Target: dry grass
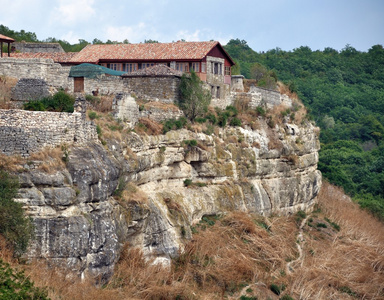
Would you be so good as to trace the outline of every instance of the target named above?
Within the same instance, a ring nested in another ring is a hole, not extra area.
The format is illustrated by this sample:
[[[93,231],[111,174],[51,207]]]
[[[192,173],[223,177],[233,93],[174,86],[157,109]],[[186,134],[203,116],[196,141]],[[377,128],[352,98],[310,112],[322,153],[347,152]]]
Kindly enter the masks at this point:
[[[340,231],[331,238],[327,237],[309,238],[305,246],[306,252],[302,267],[296,271],[292,278],[292,290],[302,299],[384,299],[384,228],[383,224],[361,209],[347,198],[341,189],[335,187],[325,182],[319,196],[319,204],[324,214],[331,220],[340,225]]]
[[[148,199],[148,197],[145,192],[144,192],[132,182],[128,182],[125,188],[122,193],[121,198],[122,201],[128,202],[147,203]]]
[[[0,154],[0,168],[6,170],[10,172],[20,172],[24,170],[24,165],[28,165],[32,166],[37,169],[42,170],[48,173],[52,174],[52,173],[65,168],[64,156],[64,152],[65,146],[61,147],[51,148],[48,147],[44,148],[38,152],[33,153],[28,157],[24,158],[18,155],[9,156]]]
[[[163,129],[163,125],[149,118],[140,118],[139,121],[135,127],[135,132],[141,135],[157,135],[161,134]]]
[[[292,92],[290,91],[289,87],[282,82],[279,81],[277,82],[278,90],[281,94],[287,95],[290,99],[298,100],[299,98],[297,94],[298,93]]]
[[[179,111],[179,109],[175,104],[159,102],[150,101],[150,102],[143,103],[144,108],[148,110],[152,108],[154,108],[165,111],[171,111],[175,112]],[[140,106],[139,102],[138,100],[138,103]]]
[[[112,104],[114,97],[113,95],[105,95],[98,97],[94,97],[95,100],[89,102],[92,109],[98,112],[105,113],[111,112],[112,110]]]
[[[66,147],[62,146],[63,147],[49,148],[45,148],[38,152],[31,154],[27,161],[32,161],[42,162],[38,164],[38,169],[39,169],[51,174],[57,171],[61,170],[65,168],[65,163],[63,159],[64,155],[64,151],[68,151]]]
[[[101,133],[100,138],[103,139],[103,138],[108,139],[114,139],[120,141],[122,140],[122,133],[124,129],[124,125],[113,117],[111,114],[107,113],[97,113],[97,118],[93,120],[97,126],[99,126],[101,130]]]
[[[11,97],[11,91],[13,87],[17,84],[18,79],[1,75],[0,78],[0,109],[8,109],[12,108]]]
[[[272,283],[283,284],[288,288],[283,292],[289,294],[295,299],[384,299],[384,226],[349,200],[340,189],[325,183],[318,198],[320,210],[308,216],[328,224],[328,219],[340,225],[340,231],[328,228],[321,229],[304,226],[305,241],[302,245],[304,252],[302,260],[295,264],[294,272],[285,275],[287,262],[297,258],[296,238],[299,231],[294,217],[272,217],[266,218],[253,216],[240,212],[233,212],[222,218],[207,218],[194,227],[195,233],[179,257],[173,260],[169,268],[158,265],[153,265],[153,261],[144,259],[141,251],[126,245],[117,264],[113,278],[105,288],[101,289],[94,286],[88,281],[82,283],[77,279],[62,275],[67,273],[42,267],[37,264],[31,264],[28,269],[28,273],[38,286],[49,286],[49,296],[53,299],[176,299],[239,299],[245,283],[254,289],[253,295],[264,295],[265,299],[271,295],[268,287]],[[2,255],[6,253],[0,243]]]

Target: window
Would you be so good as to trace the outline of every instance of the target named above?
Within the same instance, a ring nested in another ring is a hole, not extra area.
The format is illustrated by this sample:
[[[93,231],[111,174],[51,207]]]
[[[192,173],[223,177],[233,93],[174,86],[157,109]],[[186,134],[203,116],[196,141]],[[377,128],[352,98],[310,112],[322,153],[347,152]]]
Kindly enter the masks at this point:
[[[148,68],[154,65],[154,63],[142,63],[140,64],[139,65],[139,69],[143,69]]]
[[[188,68],[188,64],[186,63],[176,63],[176,70],[183,72],[187,72],[189,71]]]
[[[122,64],[113,63],[109,63],[111,64],[107,64],[107,67],[113,70],[120,71],[121,65]]]
[[[192,62],[194,63],[191,63],[191,68],[189,69],[196,71],[194,72],[199,72],[200,70],[199,71],[200,63],[196,62]]]
[[[130,73],[134,71],[136,71],[137,67],[137,64],[133,63],[127,63],[123,64],[123,71],[129,73]]]
[[[219,64],[219,70],[218,74],[221,75],[222,75],[222,64]]]
[[[231,75],[231,67],[229,66],[225,66],[225,75]]]
[[[203,73],[206,73],[206,63],[204,62],[202,62],[202,64],[201,68]]]

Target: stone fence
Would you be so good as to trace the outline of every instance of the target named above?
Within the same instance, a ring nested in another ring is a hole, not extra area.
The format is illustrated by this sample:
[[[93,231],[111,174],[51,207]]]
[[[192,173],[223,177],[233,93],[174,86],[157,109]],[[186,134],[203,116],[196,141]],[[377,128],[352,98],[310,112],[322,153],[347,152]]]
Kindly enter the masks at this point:
[[[6,58],[0,58],[0,75],[11,77],[19,79],[26,78],[42,79],[46,81],[49,86],[55,91],[61,88],[70,92],[73,92],[74,89],[73,78],[68,77],[70,68],[69,66],[63,66],[57,63],[54,63],[52,59],[28,59]]]
[[[26,158],[30,153],[38,151],[45,147],[55,147],[62,144],[73,145],[82,145],[91,142],[97,142],[98,138],[96,130],[96,126],[92,122],[85,120],[85,115],[79,112],[70,113],[15,110],[4,110],[0,109],[0,153],[8,155],[20,155]]]

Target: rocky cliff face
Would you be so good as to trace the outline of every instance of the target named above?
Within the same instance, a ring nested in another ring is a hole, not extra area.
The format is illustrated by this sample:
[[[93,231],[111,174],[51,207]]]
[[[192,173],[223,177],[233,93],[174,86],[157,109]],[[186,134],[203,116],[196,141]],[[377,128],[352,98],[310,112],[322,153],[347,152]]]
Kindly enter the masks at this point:
[[[287,214],[301,209],[306,210],[311,209],[321,185],[321,175],[317,168],[319,143],[315,128],[308,121],[299,126],[287,123],[270,128],[263,118],[258,118],[255,130],[236,127],[228,127],[210,135],[194,132],[184,129],[157,136],[141,136],[133,132],[124,135],[122,140],[108,140],[106,146],[97,143],[70,149],[66,168],[51,174],[36,169],[26,170],[19,175],[22,186],[18,201],[23,202],[36,223],[36,239],[28,253],[29,258],[45,258],[54,263],[69,267],[84,276],[88,274],[109,277],[119,256],[119,250],[123,243],[141,247],[146,255],[155,257],[164,264],[183,247],[183,243],[191,237],[191,226],[200,221],[203,216],[224,214],[228,211],[238,210],[267,215],[272,213]]]

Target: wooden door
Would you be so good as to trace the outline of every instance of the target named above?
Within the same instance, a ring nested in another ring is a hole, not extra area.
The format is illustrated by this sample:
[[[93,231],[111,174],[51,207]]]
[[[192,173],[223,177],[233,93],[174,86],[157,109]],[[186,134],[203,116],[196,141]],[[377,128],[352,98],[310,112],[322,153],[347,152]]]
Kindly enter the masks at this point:
[[[84,92],[84,77],[75,77],[74,80],[74,92]]]

